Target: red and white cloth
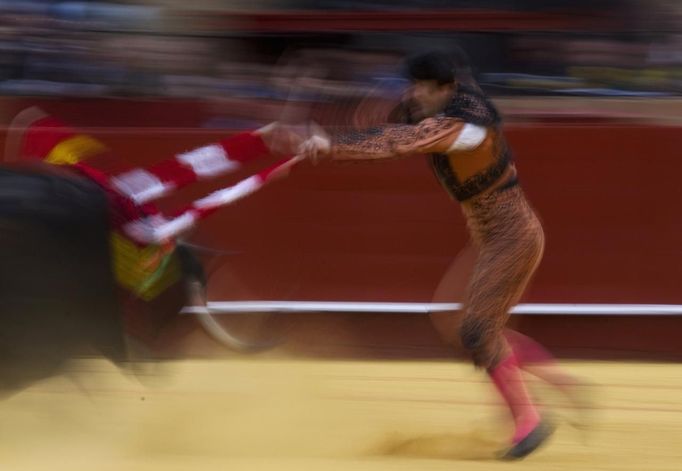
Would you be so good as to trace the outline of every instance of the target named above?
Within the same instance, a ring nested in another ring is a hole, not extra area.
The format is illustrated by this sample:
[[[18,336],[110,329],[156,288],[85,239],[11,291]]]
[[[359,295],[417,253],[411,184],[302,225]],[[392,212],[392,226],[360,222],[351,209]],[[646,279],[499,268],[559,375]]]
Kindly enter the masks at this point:
[[[221,189],[195,201],[191,204],[177,212],[174,216],[168,217],[158,213],[130,221],[123,225],[123,229],[130,237],[139,242],[148,244],[164,242],[187,230],[222,206],[228,205],[258,190],[271,181],[287,174],[290,168],[299,161],[301,157],[294,157],[282,160],[260,172],[240,181],[232,186]]]
[[[269,149],[258,133],[252,132],[239,133],[215,143],[177,154],[149,167],[133,167],[88,136],[82,135],[49,115],[32,122],[25,132],[20,152],[22,158],[36,158],[49,161],[56,152],[66,153],[71,167],[100,184],[109,194],[112,200],[114,229],[119,229],[139,244],[160,244],[172,239],[221,207],[227,205],[256,191],[271,181],[287,174],[290,168],[300,161],[300,157],[287,158],[233,185],[214,192],[169,215],[162,214],[152,202],[197,181],[223,176],[238,169],[245,163],[269,154]],[[89,148],[70,144],[83,137],[99,145]]]

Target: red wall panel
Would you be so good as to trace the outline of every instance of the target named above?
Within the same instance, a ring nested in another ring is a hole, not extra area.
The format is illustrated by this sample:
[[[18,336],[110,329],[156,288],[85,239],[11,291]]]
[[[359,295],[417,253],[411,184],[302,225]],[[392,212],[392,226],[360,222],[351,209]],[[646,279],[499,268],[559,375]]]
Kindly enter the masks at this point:
[[[265,299],[362,301],[430,301],[434,289],[447,266],[466,243],[466,231],[459,209],[439,187],[422,156],[408,159],[373,163],[302,165],[291,177],[225,209],[208,220],[191,236],[195,242],[236,253],[216,261],[222,264],[213,281],[212,299]],[[678,282],[682,277],[682,221],[678,210],[682,195],[679,175],[682,170],[680,128],[634,124],[537,124],[509,124],[506,131],[519,168],[522,185],[544,221],[547,238],[546,254],[527,300],[537,302],[682,303]],[[123,157],[145,164],[176,152],[217,139],[225,133],[196,127],[207,119],[209,104],[86,100],[67,104],[56,101],[43,101],[41,105],[77,124],[94,126],[89,130]],[[169,208],[244,176],[259,167],[254,165],[224,180],[189,189],[163,203]],[[6,118],[26,103],[14,101],[4,105],[1,114]]]

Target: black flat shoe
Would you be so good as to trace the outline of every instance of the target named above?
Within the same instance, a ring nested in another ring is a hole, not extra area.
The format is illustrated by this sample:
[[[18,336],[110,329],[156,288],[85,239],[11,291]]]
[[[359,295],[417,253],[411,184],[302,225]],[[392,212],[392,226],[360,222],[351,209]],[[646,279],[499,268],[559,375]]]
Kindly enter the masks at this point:
[[[550,422],[544,419],[526,436],[526,437],[506,451],[500,456],[500,459],[505,460],[513,460],[522,459],[543,445],[553,433],[555,429],[554,425]]]

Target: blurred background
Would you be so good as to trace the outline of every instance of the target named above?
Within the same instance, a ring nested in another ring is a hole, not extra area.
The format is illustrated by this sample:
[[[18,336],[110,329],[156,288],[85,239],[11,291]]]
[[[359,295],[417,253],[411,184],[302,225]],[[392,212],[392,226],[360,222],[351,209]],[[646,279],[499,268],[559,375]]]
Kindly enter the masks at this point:
[[[204,98],[232,96],[264,100],[281,99],[287,95],[273,78],[274,69],[286,51],[307,49],[318,60],[338,66],[326,86],[372,87],[378,81],[400,81],[395,58],[421,48],[458,44],[467,51],[477,76],[486,90],[495,95],[627,96],[672,96],[681,94],[680,74],[682,33],[680,23],[682,4],[669,0],[555,0],[539,2],[531,0],[497,0],[482,2],[467,0],[408,0],[390,1],[198,0],[191,2],[172,0],[120,1],[4,0],[0,2],[0,95],[153,96]]]

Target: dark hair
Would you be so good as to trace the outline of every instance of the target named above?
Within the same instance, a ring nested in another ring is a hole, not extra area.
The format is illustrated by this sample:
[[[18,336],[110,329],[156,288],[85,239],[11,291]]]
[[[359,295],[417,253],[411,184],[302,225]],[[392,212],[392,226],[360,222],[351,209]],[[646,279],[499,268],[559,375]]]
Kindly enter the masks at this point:
[[[435,81],[440,85],[448,84],[454,82],[456,77],[455,62],[450,54],[439,51],[432,51],[425,53],[414,55],[406,60],[406,64],[405,71],[408,78],[413,81],[418,80],[431,80]]]

